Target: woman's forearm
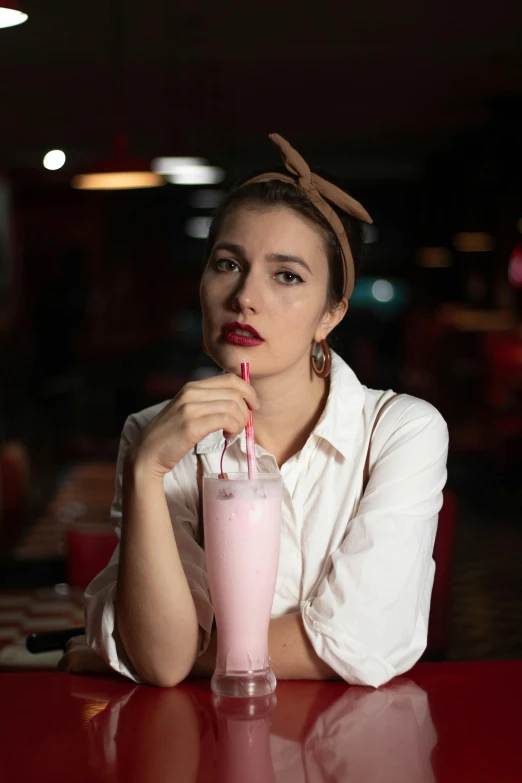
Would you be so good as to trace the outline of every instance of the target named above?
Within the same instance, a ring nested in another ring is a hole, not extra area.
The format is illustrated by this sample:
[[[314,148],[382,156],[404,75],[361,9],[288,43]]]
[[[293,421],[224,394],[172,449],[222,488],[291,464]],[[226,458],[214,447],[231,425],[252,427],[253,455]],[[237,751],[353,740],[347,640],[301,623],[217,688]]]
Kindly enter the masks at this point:
[[[121,544],[116,595],[116,627],[125,650],[139,676],[147,682],[166,687],[177,684],[189,673],[196,658],[200,633],[194,604],[178,553],[164,491],[162,479],[154,476],[129,453],[125,461],[123,477],[123,511]]]
[[[273,670],[277,679],[337,680],[341,678],[334,670],[317,655],[306,633],[300,612],[294,612],[271,620],[269,630],[269,651]]]
[[[296,612],[286,615],[271,619],[269,629],[269,653],[271,660],[271,666],[277,679],[337,680],[341,679],[337,673],[316,654],[306,634],[300,612]],[[210,643],[206,652],[198,658],[191,673],[196,677],[212,677],[215,666],[217,643],[217,632],[214,628]]]

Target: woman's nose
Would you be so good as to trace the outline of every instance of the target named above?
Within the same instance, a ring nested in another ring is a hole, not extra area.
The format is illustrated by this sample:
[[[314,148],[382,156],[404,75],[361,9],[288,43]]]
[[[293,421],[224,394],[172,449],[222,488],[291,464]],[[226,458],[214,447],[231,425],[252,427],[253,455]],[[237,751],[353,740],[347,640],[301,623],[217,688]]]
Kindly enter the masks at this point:
[[[249,311],[256,312],[260,309],[262,302],[262,286],[261,282],[251,271],[243,277],[234,295],[234,300],[238,308],[242,311]]]

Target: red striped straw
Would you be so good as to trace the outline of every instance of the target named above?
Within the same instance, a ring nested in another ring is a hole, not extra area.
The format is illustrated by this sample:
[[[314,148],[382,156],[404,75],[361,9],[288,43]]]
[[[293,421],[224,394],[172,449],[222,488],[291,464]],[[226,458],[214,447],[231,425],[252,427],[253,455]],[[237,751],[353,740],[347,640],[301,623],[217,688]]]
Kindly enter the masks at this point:
[[[252,410],[250,412],[249,420],[246,426],[246,446],[247,450],[248,472],[249,479],[257,479],[257,470],[255,452],[255,445]],[[245,362],[241,364],[241,378],[248,383],[250,383],[249,363]]]

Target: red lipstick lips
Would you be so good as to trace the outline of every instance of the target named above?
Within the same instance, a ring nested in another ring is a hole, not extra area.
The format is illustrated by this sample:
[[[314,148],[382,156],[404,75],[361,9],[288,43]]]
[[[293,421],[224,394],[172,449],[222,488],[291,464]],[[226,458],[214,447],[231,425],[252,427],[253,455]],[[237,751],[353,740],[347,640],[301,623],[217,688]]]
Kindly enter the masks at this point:
[[[254,347],[262,344],[264,341],[256,330],[248,324],[242,324],[238,322],[234,322],[225,325],[222,331],[222,335],[225,341],[230,344],[243,347]]]

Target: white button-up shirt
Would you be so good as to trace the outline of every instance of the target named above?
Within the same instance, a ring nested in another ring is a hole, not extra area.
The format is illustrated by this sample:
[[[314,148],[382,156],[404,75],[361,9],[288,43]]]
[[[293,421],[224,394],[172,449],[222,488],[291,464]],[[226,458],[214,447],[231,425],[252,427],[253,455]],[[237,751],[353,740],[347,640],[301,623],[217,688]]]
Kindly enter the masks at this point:
[[[445,482],[448,438],[446,422],[430,403],[402,394],[388,404],[374,430],[370,452],[370,481],[363,492],[363,474],[373,426],[381,408],[395,393],[372,390],[362,385],[347,364],[333,352],[330,390],[325,410],[301,451],[284,463],[280,470],[283,480],[283,515],[278,574],[271,616],[300,611],[307,634],[317,655],[349,683],[378,686],[411,668],[426,648],[430,600],[434,575],[433,546]],[[197,542],[200,523],[196,452],[202,458],[205,473],[217,473],[224,441],[220,431],[207,436],[164,477],[164,488],[177,544],[204,637],[201,653],[208,645],[213,619],[204,552]],[[118,549],[107,568],[94,579],[85,593],[88,643],[117,671],[139,682],[115,632],[114,611]],[[118,460],[115,498],[110,512],[118,531],[121,519],[123,455],[145,425],[167,402],[129,416],[123,429]],[[245,433],[230,441],[225,457],[224,471],[247,472]],[[274,456],[256,445],[259,471],[272,472],[279,470]]]

